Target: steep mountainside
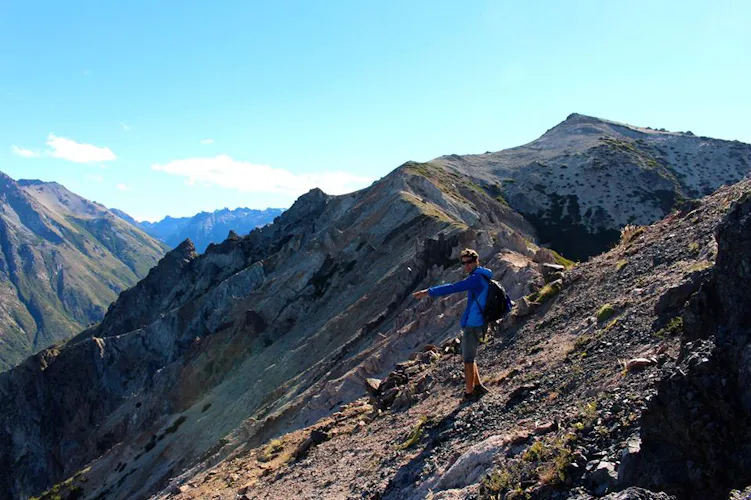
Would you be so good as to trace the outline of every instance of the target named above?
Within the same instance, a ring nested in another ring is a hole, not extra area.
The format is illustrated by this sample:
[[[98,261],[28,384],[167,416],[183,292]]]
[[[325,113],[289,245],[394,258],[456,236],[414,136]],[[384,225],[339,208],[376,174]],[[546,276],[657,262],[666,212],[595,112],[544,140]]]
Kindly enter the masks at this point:
[[[457,249],[463,244],[476,244],[517,294],[527,293],[539,277],[539,265],[532,263],[534,232],[520,216],[455,174],[437,172],[429,179],[407,164],[366,190],[333,198],[316,189],[301,198],[272,225],[255,230],[245,238],[233,237],[199,255],[188,241],[166,255],[140,284],[122,293],[101,323],[73,339],[62,348],[45,351],[0,377],[0,423],[0,487],[18,497],[35,493],[82,469],[94,459],[114,475],[92,480],[90,485],[109,498],[136,498],[161,487],[167,480],[220,445],[246,439],[261,440],[287,426],[297,427],[329,413],[342,402],[360,396],[362,375],[379,376],[414,347],[446,336],[455,326],[453,315],[422,330],[411,324],[415,311],[405,310],[415,286],[428,275],[439,279],[445,267],[454,268]],[[129,475],[117,478],[125,466]]]
[[[460,156],[444,156],[432,162],[476,178],[499,195],[534,224],[541,238],[568,258],[583,259],[606,250],[617,240],[619,229],[627,224],[650,224],[663,217],[686,200],[710,194],[721,186],[739,182],[751,169],[751,145],[696,136],[689,132],[671,132],[628,125],[572,113],[565,121],[549,130],[538,139],[526,145],[494,153]]]
[[[217,464],[218,456],[176,478],[160,495],[160,499],[376,498],[380,499],[551,498],[644,500],[748,498],[751,493],[751,364],[751,311],[748,307],[751,260],[751,181],[742,181],[650,227],[625,232],[616,248],[569,271],[533,304],[521,299],[494,339],[479,349],[478,362],[491,392],[475,403],[459,404],[463,385],[460,356],[452,340],[439,346],[421,345],[383,380],[370,380],[371,395],[337,407],[337,411],[309,426],[260,445],[250,440]],[[440,320],[456,298],[443,298],[428,305],[413,302],[407,306],[415,312],[410,328],[423,329]]]
[[[501,188],[507,171],[523,177],[533,166],[522,162],[515,168],[482,166],[470,157],[448,157],[425,163],[408,162],[367,189],[344,196],[329,196],[316,189],[305,195],[270,225],[208,247],[200,256],[188,240],[166,255],[137,286],[122,293],[99,325],[85,331],[60,348],[45,350],[0,377],[0,489],[20,499],[54,486],[48,496],[68,494],[90,498],[143,498],[158,492],[206,497],[385,497],[450,498],[456,488],[456,498],[510,490],[542,496],[572,487],[586,495],[634,484],[672,492],[680,487],[654,468],[626,470],[626,482],[615,483],[614,474],[623,470],[623,440],[644,431],[645,464],[659,464],[659,455],[648,454],[663,419],[655,418],[653,427],[639,427],[648,398],[661,377],[686,372],[681,355],[678,317],[688,296],[709,279],[717,250],[711,232],[736,198],[749,190],[747,182],[726,190],[703,204],[690,203],[653,228],[627,231],[620,246],[560,277],[557,254],[538,246],[535,227],[512,208],[514,191]],[[458,253],[465,246],[474,247],[519,303],[503,334],[481,352],[481,368],[497,391],[475,406],[457,406],[462,377],[453,342],[464,303],[460,296],[416,303],[410,293],[420,287],[459,279]],[[634,167],[631,155],[606,167],[612,173]],[[567,232],[568,239],[585,245],[590,232]],[[500,466],[493,483],[480,483],[493,464]],[[565,124],[574,144],[583,144],[579,129]],[[581,158],[602,153],[597,147],[581,148]],[[682,407],[667,395],[666,406],[676,413]],[[374,398],[362,400],[368,378]],[[531,434],[545,437],[535,447]],[[719,489],[736,485],[721,480]]]
[[[0,172],[0,370],[5,370],[21,361],[30,354],[81,331],[85,326],[102,319],[107,308],[120,291],[134,285],[166,251],[162,244],[108,212],[105,208],[75,195],[58,184],[23,180],[16,182]]]
[[[165,242],[173,248],[186,239],[191,239],[199,253],[203,253],[210,244],[224,242],[230,230],[243,236],[254,229],[270,223],[284,211],[280,209],[272,209],[258,210],[243,208],[232,210],[226,208],[209,213],[202,212],[192,217],[177,218],[167,217],[157,223],[143,222],[135,223],[149,234]],[[118,210],[118,215],[127,219],[133,219]]]

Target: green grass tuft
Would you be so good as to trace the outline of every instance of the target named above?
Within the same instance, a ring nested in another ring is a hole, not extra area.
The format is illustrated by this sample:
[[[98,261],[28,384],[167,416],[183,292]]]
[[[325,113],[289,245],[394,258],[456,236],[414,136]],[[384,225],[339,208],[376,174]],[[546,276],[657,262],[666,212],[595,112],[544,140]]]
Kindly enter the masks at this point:
[[[556,263],[563,266],[567,269],[569,269],[573,268],[576,264],[574,261],[567,259],[555,251],[551,250],[553,254]]]
[[[399,449],[405,449],[409,448],[413,446],[419,441],[422,436],[424,426],[428,421],[428,417],[424,415],[419,418],[417,423],[410,433],[408,437],[404,442],[399,445]]]
[[[598,311],[596,315],[597,321],[600,322],[605,321],[612,317],[615,313],[615,310],[612,305],[608,303],[603,305]]]
[[[269,462],[279,454],[284,448],[284,441],[281,439],[274,439],[267,444],[262,450],[258,460],[262,462]]]
[[[673,336],[677,334],[682,331],[683,327],[683,319],[680,315],[670,320],[670,322],[663,328],[654,333],[655,335],[660,338],[669,336]]]
[[[541,304],[558,294],[561,289],[561,285],[555,282],[551,282],[542,287],[539,291],[533,293],[528,296],[528,300],[532,302],[536,302]]]

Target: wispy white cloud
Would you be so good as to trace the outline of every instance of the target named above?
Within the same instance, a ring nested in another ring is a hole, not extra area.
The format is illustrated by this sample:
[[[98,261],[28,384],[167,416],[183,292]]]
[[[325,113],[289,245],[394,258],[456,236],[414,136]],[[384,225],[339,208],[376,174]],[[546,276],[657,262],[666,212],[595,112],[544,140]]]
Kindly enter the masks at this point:
[[[108,148],[95,146],[90,144],[78,143],[72,140],[56,136],[50,133],[46,144],[51,148],[50,155],[54,157],[59,158],[78,163],[85,163],[109,161],[114,161],[116,158],[115,154]]]
[[[128,132],[132,129],[131,128],[130,126],[126,124],[121,122],[120,125],[123,131]]]
[[[142,222],[146,221],[151,222],[157,222],[165,217],[163,216],[158,216],[151,213],[142,213],[136,210],[137,211],[128,210],[127,212],[131,217],[137,221]]]
[[[210,138],[202,140],[201,139],[200,143],[206,145],[214,144],[214,139]]]
[[[120,190],[121,191],[127,191],[131,189],[126,185],[121,183],[120,183],[116,185],[116,189]]]
[[[13,153],[19,156],[26,158],[30,158],[37,157],[41,156],[41,154],[37,152],[29,150],[13,145],[11,148]]]
[[[235,160],[227,155],[220,155],[214,158],[197,158],[176,160],[163,165],[159,164],[152,165],[152,169],[185,178],[186,185],[209,185],[238,190],[242,192],[265,193],[280,193],[293,196],[298,196],[316,187],[329,194],[344,194],[364,187],[373,182],[371,178],[358,176],[345,172],[327,172],[296,174],[283,169],[276,169],[269,166]]]

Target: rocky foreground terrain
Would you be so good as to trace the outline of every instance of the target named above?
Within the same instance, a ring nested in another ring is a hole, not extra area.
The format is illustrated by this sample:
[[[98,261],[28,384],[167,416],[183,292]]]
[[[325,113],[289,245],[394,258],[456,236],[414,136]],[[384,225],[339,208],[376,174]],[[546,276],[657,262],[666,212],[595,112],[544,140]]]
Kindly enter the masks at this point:
[[[393,498],[593,498],[746,498],[751,491],[730,493],[751,485],[751,343],[751,314],[748,282],[751,276],[751,181],[728,187],[650,227],[631,228],[613,250],[565,272],[563,279],[551,282],[537,298],[539,305],[522,298],[494,337],[479,352],[479,367],[492,392],[473,404],[458,403],[463,386],[460,357],[452,340],[440,346],[421,345],[382,381],[369,380],[371,395],[339,407],[333,414],[304,429],[279,436],[259,446],[243,445],[212,468],[212,459],[178,477],[158,498]],[[427,307],[414,303],[417,326],[440,321],[445,304],[457,299],[445,298]]]
[[[668,217],[654,226],[617,229],[617,218],[603,225],[616,233],[611,250],[577,266],[539,244],[542,240],[587,243],[594,234],[573,216],[597,212],[592,197],[578,196],[555,209],[543,207],[552,194],[520,209],[524,188],[497,176],[506,171],[522,177],[537,164],[486,164],[487,172],[470,157],[443,158],[427,163],[408,162],[367,189],[339,197],[312,190],[270,225],[241,238],[235,234],[199,255],[188,240],[166,255],[137,286],[122,293],[100,323],[0,376],[0,488],[12,497],[83,498],[213,497],[374,498],[556,497],[604,495],[618,490],[648,498],[725,498],[730,490],[747,486],[747,368],[745,336],[734,333],[749,326],[742,298],[728,298],[748,276],[745,234],[748,180],[723,189],[702,202],[670,199],[651,215]],[[459,405],[462,376],[455,340],[463,304],[460,296],[416,303],[410,293],[426,286],[459,279],[458,254],[465,246],[475,247],[518,304],[480,355],[480,370],[494,391],[472,405]],[[580,158],[609,151],[609,143],[631,134],[632,143],[653,132],[575,115],[523,150],[581,146]],[[628,206],[647,203],[627,190],[650,164],[626,153],[623,162],[610,161],[603,170],[620,181]],[[695,175],[712,183],[735,148],[747,160],[749,146],[720,140],[717,163]],[[549,228],[539,214],[556,213],[569,221],[556,239],[542,236]]]

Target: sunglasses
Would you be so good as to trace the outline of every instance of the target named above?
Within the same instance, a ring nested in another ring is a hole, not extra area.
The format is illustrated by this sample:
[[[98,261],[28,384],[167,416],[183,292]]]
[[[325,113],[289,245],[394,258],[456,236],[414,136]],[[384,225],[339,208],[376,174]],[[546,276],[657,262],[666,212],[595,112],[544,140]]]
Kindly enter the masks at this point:
[[[461,264],[463,265],[467,265],[472,263],[475,262],[475,259],[471,259],[473,260],[461,260]]]

